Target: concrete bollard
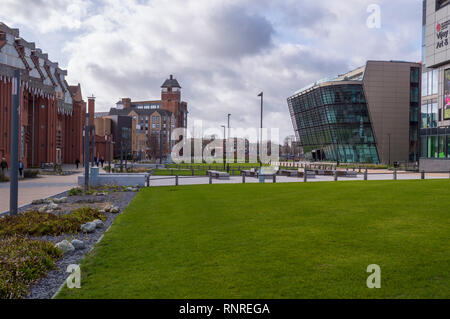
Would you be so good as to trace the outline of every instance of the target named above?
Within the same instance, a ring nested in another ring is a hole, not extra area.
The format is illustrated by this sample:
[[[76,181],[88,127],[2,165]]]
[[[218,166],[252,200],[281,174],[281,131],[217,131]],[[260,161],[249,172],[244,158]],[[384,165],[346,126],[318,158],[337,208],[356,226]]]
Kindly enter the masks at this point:
[[[307,182],[307,171],[305,168],[304,172],[303,181],[306,182]]]
[[[422,171],[421,174],[421,179],[424,180],[425,178],[425,171]]]
[[[246,178],[245,174],[242,174],[242,183],[245,184],[246,182]]]
[[[393,175],[393,179],[396,180],[397,180],[397,169],[394,169]]]
[[[334,181],[338,181],[338,172],[337,169],[334,173]]]
[[[179,184],[179,178],[177,174],[175,177],[175,185],[178,186]]]
[[[367,167],[364,173],[364,180],[367,181],[368,179],[368,172]]]
[[[209,175],[209,184],[212,184],[212,177],[213,176]]]
[[[194,169],[192,169],[192,176],[194,176]]]
[[[273,183],[276,183],[276,176],[274,173],[273,178]]]

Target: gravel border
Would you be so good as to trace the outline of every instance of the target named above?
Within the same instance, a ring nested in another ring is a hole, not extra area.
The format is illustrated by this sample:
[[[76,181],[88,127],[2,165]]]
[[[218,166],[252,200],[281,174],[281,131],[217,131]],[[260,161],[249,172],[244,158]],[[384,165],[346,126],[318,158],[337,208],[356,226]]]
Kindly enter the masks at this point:
[[[26,299],[50,299],[58,292],[70,274],[66,270],[69,264],[79,264],[86,254],[88,254],[101,239],[105,231],[109,229],[116,217],[121,214],[131,201],[137,194],[137,192],[112,192],[111,194],[99,197],[91,195],[85,196],[74,196],[68,197],[68,203],[77,203],[81,200],[92,200],[101,199],[105,202],[110,202],[115,206],[119,207],[121,213],[117,214],[106,213],[107,220],[103,222],[105,227],[96,229],[93,233],[87,234],[81,233],[56,236],[44,236],[33,238],[34,239],[49,241],[56,243],[65,239],[69,240],[77,239],[82,240],[85,244],[85,248],[69,253],[65,255],[55,263],[55,270],[50,271],[47,276],[39,280],[36,284],[32,286]],[[65,192],[57,196],[52,196],[52,198],[59,198],[64,197]],[[86,202],[86,207],[90,204]]]

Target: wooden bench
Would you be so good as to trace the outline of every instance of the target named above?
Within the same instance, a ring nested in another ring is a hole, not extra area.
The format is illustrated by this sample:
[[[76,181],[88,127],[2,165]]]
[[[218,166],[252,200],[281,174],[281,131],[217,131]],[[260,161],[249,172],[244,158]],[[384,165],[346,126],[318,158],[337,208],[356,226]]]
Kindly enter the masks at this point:
[[[217,179],[229,179],[230,177],[229,173],[220,171],[208,170],[207,173],[209,174],[207,175]]]
[[[257,174],[255,169],[253,168],[249,170],[241,170],[241,174],[245,175],[246,176],[252,177],[256,177],[256,173]]]
[[[293,176],[297,176],[299,175],[299,171],[297,170],[280,170],[281,177],[282,176],[287,176],[291,177]]]

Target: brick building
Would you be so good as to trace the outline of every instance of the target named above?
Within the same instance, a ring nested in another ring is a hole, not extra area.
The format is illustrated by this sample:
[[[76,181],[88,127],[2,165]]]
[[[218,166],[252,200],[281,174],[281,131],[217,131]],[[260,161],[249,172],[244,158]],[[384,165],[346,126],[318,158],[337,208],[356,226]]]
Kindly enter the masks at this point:
[[[23,161],[25,167],[37,167],[45,163],[74,163],[76,159],[83,161],[83,149],[82,130],[85,122],[86,104],[83,100],[80,85],[69,86],[65,79],[67,71],[60,69],[57,63],[50,61],[47,54],[45,54],[32,43],[20,38],[18,29],[13,29],[0,22],[0,157],[5,157],[10,165],[10,130],[12,99],[12,78],[15,70],[19,69],[21,74],[20,91],[21,89],[19,127],[19,156]]]
[[[133,101],[129,98],[124,98],[120,101],[116,103],[116,108],[111,108],[107,118],[111,118],[119,116],[127,116],[132,118],[131,156],[139,158],[159,158],[160,151],[165,158],[170,153],[172,148],[171,137],[171,133],[174,128],[183,128],[187,127],[187,103],[181,100],[181,87],[177,80],[171,75],[161,86],[161,100]],[[118,135],[115,155],[117,156],[119,151],[120,139]]]

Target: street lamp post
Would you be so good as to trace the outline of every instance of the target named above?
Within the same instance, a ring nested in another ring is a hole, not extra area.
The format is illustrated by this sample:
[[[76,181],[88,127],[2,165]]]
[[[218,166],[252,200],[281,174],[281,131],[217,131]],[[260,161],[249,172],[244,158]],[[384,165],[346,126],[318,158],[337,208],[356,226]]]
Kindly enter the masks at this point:
[[[90,161],[89,157],[90,144],[89,146],[90,120],[89,115],[90,114],[86,113],[86,124],[84,132],[85,132],[85,154],[84,158],[85,166],[85,190],[86,192],[89,188],[89,161]]]
[[[11,161],[10,180],[10,207],[9,214],[12,216],[17,215],[18,211],[18,185],[19,157],[19,139],[20,95],[21,90],[20,83],[20,70],[14,70],[14,77],[12,81],[12,95],[11,130],[11,139],[10,144],[11,150],[10,163]]]
[[[391,135],[392,134],[388,133],[388,146],[389,148],[388,153],[388,157],[389,165],[391,165]]]
[[[110,134],[109,137],[109,153],[108,151],[109,159],[109,171],[111,174],[111,168],[112,170],[111,163],[111,156],[112,158],[111,150],[112,138],[112,134]]]
[[[224,131],[223,136],[223,168],[225,171],[226,159],[226,154],[225,150],[226,146],[226,126],[224,125],[220,126],[222,127]]]
[[[228,123],[227,128],[228,126],[228,130],[227,145],[230,141],[230,120],[231,114],[228,114],[227,117]],[[233,146],[233,154],[234,152],[234,144]],[[228,145],[227,146],[228,148]],[[227,154],[228,156],[228,153]]]
[[[257,96],[261,98],[261,112],[260,127],[261,131],[260,132],[260,140],[258,144],[258,153],[260,165],[260,167],[262,167],[261,154],[262,142],[262,138],[263,120],[263,92],[262,92]]]

